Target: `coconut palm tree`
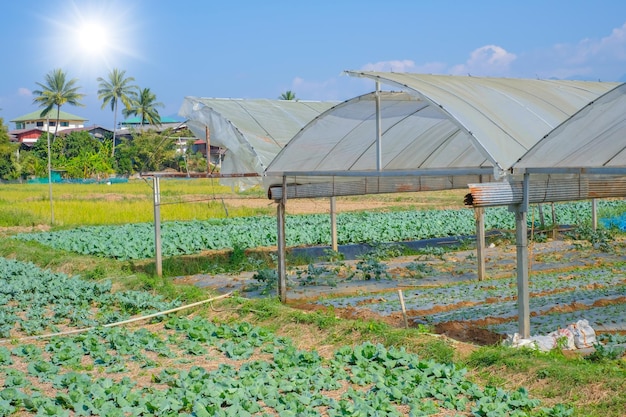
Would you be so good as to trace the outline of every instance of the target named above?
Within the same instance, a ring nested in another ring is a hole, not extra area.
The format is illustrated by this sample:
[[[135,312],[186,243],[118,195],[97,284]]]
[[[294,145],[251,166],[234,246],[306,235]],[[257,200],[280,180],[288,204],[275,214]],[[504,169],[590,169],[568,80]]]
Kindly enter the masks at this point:
[[[62,69],[54,69],[46,75],[44,83],[36,83],[41,89],[32,91],[35,96],[33,103],[38,105],[44,108],[41,113],[41,117],[47,116],[53,108],[56,108],[56,118],[55,129],[53,137],[53,142],[57,135],[59,123],[61,106],[68,104],[75,106],[83,106],[80,100],[85,96],[77,91],[81,88],[75,85],[76,79],[67,80],[67,75]]]
[[[290,90],[285,91],[287,92],[282,93],[279,97],[280,100],[286,100],[290,101],[292,100],[296,100],[296,97],[294,92]]]
[[[135,82],[133,77],[125,77],[125,71],[114,68],[108,75],[108,81],[100,77],[96,79],[99,83],[98,98],[103,100],[101,108],[104,109],[109,104],[114,114],[113,131],[112,152],[111,156],[114,156],[115,152],[116,131],[117,125],[118,102],[122,102],[126,109],[130,109],[132,93],[138,87],[129,83]]]
[[[141,119],[141,125],[147,124],[156,125],[161,125],[160,116],[156,108],[157,107],[164,107],[164,104],[160,102],[156,102],[156,95],[148,88],[133,90],[130,107],[121,111],[125,117],[134,116],[139,116]]]

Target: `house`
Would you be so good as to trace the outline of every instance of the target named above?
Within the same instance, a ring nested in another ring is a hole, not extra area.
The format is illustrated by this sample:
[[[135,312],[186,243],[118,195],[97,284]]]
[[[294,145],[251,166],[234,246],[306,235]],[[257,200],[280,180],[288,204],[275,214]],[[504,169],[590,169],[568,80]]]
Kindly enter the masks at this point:
[[[71,128],[79,128],[84,127],[84,123],[88,119],[62,111],[58,112],[55,108],[42,118],[41,114],[41,109],[19,117],[10,121],[11,122],[15,123],[15,130],[38,128],[40,130],[53,132],[57,127],[57,113],[59,121],[58,131]]]
[[[46,132],[45,129],[37,128],[30,128],[28,129],[17,129],[8,132],[11,141],[19,143],[26,147],[32,147],[37,142],[41,135],[41,134]],[[88,127],[81,127],[67,128],[59,131],[57,136],[62,136],[70,134],[73,132],[82,131],[86,131],[93,137],[99,140],[112,136],[112,131],[103,127],[96,125]],[[53,130],[49,133],[53,134]]]
[[[39,139],[41,135],[44,131],[39,128],[31,128],[27,129],[18,129],[10,131],[8,133],[11,141],[19,143],[24,146],[28,147],[32,147],[35,142]]]
[[[142,126],[142,121],[140,116],[136,116],[127,119],[119,123],[122,129],[135,128]],[[179,125],[183,122],[175,118],[164,116],[160,118],[161,125],[175,125],[175,126]],[[148,126],[146,123],[144,126]],[[151,127],[154,128],[154,126]]]
[[[120,128],[116,130],[116,137],[121,138],[132,139],[132,135],[135,133],[153,131],[161,133],[169,129],[173,132],[178,132],[187,128],[185,121],[180,121],[173,118],[165,117],[161,117],[161,124],[157,125],[147,124],[141,124],[141,117],[133,117],[120,122]]]
[[[210,163],[221,168],[221,165],[227,150],[227,149],[216,146],[210,145]],[[196,153],[200,153],[206,157],[206,141],[201,139],[196,139],[192,144],[191,148],[192,152]]]
[[[108,137],[111,138],[113,133],[113,131],[99,125],[93,125],[88,127],[80,127],[64,129],[62,132],[59,132],[59,135],[65,135],[69,134],[73,132],[84,131],[88,132],[91,136],[97,139],[101,140]]]

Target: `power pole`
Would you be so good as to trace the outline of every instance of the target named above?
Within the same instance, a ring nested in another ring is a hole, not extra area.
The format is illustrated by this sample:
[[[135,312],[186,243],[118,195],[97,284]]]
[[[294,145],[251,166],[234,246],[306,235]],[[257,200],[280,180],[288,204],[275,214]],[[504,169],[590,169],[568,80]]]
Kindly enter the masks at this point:
[[[52,192],[52,187],[51,164],[51,148],[49,130],[49,113],[47,116],[46,128],[47,136],[47,142],[48,164],[48,173],[49,191],[49,195],[51,215],[51,225],[54,225],[55,220],[54,217],[53,201]]]
[[[210,141],[209,130],[208,126],[205,125],[205,129],[206,147],[207,169],[207,174],[210,174]]]

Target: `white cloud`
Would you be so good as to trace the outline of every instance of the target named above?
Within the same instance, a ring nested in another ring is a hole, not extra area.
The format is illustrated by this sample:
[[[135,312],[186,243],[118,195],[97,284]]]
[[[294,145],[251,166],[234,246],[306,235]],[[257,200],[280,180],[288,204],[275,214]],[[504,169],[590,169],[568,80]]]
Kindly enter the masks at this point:
[[[438,73],[444,73],[446,69],[446,64],[439,62],[430,62],[419,65],[416,65],[414,61],[406,59],[408,60],[399,60],[383,61],[365,64],[361,69],[363,71],[392,72],[405,72],[429,74]]]
[[[343,101],[374,90],[374,83],[370,80],[348,76],[343,74],[323,80],[310,80],[299,77],[294,78],[289,89],[293,91],[298,99],[306,100],[337,101]]]
[[[576,43],[560,43],[538,50],[527,53],[521,57],[518,63],[521,70],[543,78],[574,79],[586,79],[608,81],[616,81],[625,75],[626,51],[626,23],[620,27],[613,29],[609,35],[600,39],[586,38]]]
[[[569,62],[582,64],[591,60],[618,60],[622,61],[626,60],[626,22],[623,26],[613,29],[610,35],[600,39],[601,40],[584,39],[574,46],[572,57]],[[573,48],[562,48],[566,51]]]
[[[469,74],[477,76],[503,76],[509,73],[511,65],[518,57],[514,54],[497,45],[486,45],[472,51],[470,57],[465,63],[454,66],[450,69],[449,73],[455,75],[465,75]]]
[[[298,99],[309,100],[337,100],[337,95],[336,91],[337,83],[337,78],[332,78],[325,80],[317,81],[319,80],[306,80],[300,77],[295,77],[292,82],[291,90],[293,91]]]
[[[389,72],[415,72],[415,65],[414,61],[410,60],[394,60],[390,61],[382,61],[374,63],[369,63],[364,65],[360,70],[366,71]]]
[[[23,87],[19,87],[17,92],[19,96],[28,96],[28,97],[32,95],[32,94],[31,90],[28,89]]]

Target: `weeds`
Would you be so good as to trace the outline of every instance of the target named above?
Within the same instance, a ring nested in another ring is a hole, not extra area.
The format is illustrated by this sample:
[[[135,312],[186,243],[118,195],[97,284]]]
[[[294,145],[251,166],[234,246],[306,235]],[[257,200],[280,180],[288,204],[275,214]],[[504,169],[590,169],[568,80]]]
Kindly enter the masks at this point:
[[[306,269],[296,269],[296,274],[299,284],[303,286],[308,285],[325,285],[333,287],[337,287],[337,273],[342,269],[342,264],[331,268],[324,266],[316,266],[313,264],[309,264]]]
[[[443,260],[446,253],[446,251],[443,247],[437,246],[438,247],[432,246],[427,246],[424,248],[419,250],[418,252],[420,256],[420,258],[433,258],[431,257],[437,258],[441,260]]]
[[[345,259],[345,255],[343,253],[329,249],[325,249],[324,252],[324,259],[329,262],[334,262],[341,261]]]
[[[400,244],[395,243],[393,244],[380,244],[374,245],[370,251],[361,256],[361,258],[366,259],[386,260],[403,256],[409,255],[413,253],[407,246]]]
[[[423,263],[416,262],[412,262],[408,264],[407,263],[406,268],[410,273],[412,278],[423,278],[431,274],[435,271],[431,265]]]
[[[594,248],[603,252],[614,252],[613,242],[615,237],[613,231],[606,229],[599,229],[595,230],[588,226],[582,226],[566,233],[566,236],[572,239],[582,241],[588,241]]]
[[[605,345],[601,343],[595,343],[593,346],[594,350],[591,354],[584,356],[585,359],[593,362],[610,361],[616,360],[622,357],[623,353],[624,355],[625,348],[623,347],[612,345]]]

